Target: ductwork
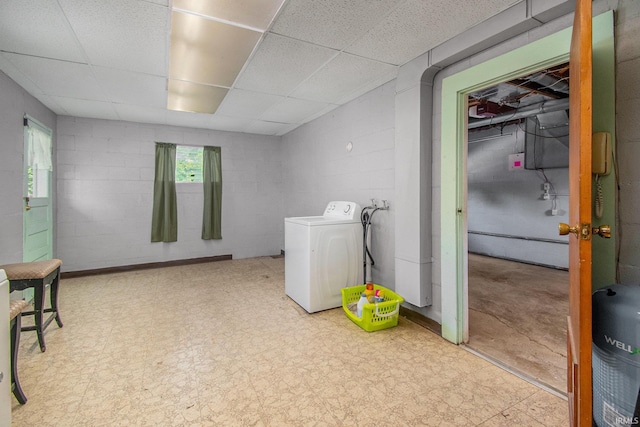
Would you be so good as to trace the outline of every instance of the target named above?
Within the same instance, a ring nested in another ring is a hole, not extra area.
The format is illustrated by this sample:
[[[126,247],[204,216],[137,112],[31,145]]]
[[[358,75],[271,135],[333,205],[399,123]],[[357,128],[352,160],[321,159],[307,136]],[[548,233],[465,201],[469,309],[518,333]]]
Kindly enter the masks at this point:
[[[509,113],[493,117],[468,123],[468,129],[473,129],[502,123],[508,121],[529,117],[539,114],[569,109],[569,99],[565,98],[565,99],[550,100],[542,103],[520,108],[514,113]]]

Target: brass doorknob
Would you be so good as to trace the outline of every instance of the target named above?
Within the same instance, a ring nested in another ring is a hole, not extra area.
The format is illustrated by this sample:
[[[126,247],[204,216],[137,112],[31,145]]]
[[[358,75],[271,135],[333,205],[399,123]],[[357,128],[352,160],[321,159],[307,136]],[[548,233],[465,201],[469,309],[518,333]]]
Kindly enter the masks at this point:
[[[604,238],[611,238],[611,227],[608,225],[599,225],[601,226],[592,228],[592,234],[596,234]]]
[[[559,223],[558,225],[558,229],[559,235],[567,235],[570,233],[576,234],[574,235],[579,236],[580,232],[580,227],[578,226],[570,226],[567,224],[563,223]]]

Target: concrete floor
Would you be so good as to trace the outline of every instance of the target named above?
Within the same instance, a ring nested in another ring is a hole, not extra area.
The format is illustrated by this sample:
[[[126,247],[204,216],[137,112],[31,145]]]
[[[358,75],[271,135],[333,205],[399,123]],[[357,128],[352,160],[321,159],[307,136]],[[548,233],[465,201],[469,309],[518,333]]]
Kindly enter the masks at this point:
[[[521,374],[562,393],[566,393],[566,320],[568,313],[568,272],[559,270],[477,255],[469,254],[469,348]]]

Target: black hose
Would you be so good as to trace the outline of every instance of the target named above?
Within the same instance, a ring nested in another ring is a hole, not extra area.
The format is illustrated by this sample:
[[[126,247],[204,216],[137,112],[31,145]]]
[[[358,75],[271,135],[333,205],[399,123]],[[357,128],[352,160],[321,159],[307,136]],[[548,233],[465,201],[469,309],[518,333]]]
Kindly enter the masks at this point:
[[[374,266],[375,265],[375,261],[372,256],[367,246],[366,251],[366,252],[371,262],[371,266]]]
[[[361,222],[363,226],[363,280],[366,285],[367,281],[367,276],[366,272],[367,268],[367,257],[371,263],[371,267],[375,266],[375,261],[371,254],[367,244],[367,240],[369,229],[373,215],[376,211],[381,208],[374,207],[365,207],[361,213]],[[372,213],[367,212],[368,208],[372,210]]]
[[[368,250],[366,242],[367,240],[367,236],[368,228],[366,224],[369,218],[369,215],[367,211],[368,207],[365,207],[361,213],[361,222],[363,226],[363,283],[366,284],[367,282],[366,277],[367,261],[366,254]]]

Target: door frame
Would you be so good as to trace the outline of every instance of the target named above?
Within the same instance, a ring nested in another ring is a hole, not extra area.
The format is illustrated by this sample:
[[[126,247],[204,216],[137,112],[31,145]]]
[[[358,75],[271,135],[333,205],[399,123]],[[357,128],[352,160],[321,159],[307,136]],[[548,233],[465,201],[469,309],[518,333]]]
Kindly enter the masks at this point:
[[[572,26],[544,38],[443,79],[442,86],[440,176],[441,187],[440,220],[441,299],[442,303],[442,337],[458,345],[468,340],[468,262],[466,194],[467,94],[540,69],[568,62]],[[613,38],[613,11],[608,11],[593,18],[594,30],[594,46],[602,39]],[[602,27],[605,31],[596,31]]]
[[[441,177],[441,208],[442,334],[445,339],[457,344],[468,341],[468,260],[466,191],[467,185],[466,167],[467,155],[467,97],[469,93],[548,67],[568,62],[571,28],[559,32],[444,79],[442,85]]]

